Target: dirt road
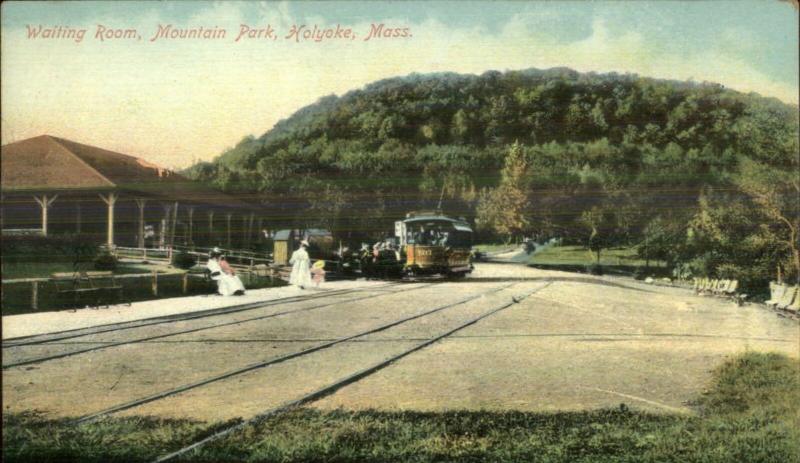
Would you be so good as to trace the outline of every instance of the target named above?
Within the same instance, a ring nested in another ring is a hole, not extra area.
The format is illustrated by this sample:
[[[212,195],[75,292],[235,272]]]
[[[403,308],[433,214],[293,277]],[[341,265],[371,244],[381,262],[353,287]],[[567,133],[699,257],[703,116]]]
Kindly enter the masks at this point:
[[[747,350],[776,351],[798,356],[798,325],[755,306],[738,307],[728,300],[696,296],[686,289],[647,286],[628,279],[580,275],[538,270],[511,264],[478,264],[475,273],[465,281],[404,284],[319,299],[279,304],[248,311],[106,333],[43,344],[3,349],[3,365],[86,348],[125,344],[3,370],[3,397],[6,411],[42,410],[53,416],[81,416],[216,375],[362,333],[412,316],[418,318],[269,366],[258,368],[122,411],[121,415],[153,415],[216,420],[250,416],[298,397],[420,343],[532,291],[531,296],[314,403],[320,407],[438,410],[458,408],[477,409],[576,410],[625,404],[658,412],[689,412],[686,402],[701,392],[709,378],[709,371],[727,357]]]

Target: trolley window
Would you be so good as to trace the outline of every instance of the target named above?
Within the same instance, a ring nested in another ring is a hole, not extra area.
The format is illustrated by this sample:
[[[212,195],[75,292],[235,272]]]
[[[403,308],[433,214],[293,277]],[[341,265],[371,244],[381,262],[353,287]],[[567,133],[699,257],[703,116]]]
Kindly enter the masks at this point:
[[[411,221],[406,223],[406,243],[411,244],[433,246],[468,247],[471,245],[471,237],[472,233],[470,228],[464,225],[458,224],[448,221]]]

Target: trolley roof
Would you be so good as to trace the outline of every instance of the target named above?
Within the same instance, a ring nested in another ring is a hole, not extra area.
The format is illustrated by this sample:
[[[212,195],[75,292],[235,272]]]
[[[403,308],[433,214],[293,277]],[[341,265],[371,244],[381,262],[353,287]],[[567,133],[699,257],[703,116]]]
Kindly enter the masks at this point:
[[[405,219],[403,222],[407,224],[423,222],[444,222],[452,224],[456,230],[473,232],[468,223],[464,221],[441,215],[419,215],[421,216],[416,216]]]

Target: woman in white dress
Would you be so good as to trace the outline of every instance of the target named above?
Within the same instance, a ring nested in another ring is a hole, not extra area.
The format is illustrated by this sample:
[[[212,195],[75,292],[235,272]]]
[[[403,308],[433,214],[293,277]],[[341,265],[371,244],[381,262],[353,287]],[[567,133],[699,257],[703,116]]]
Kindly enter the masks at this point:
[[[228,272],[224,269],[220,262],[221,252],[218,248],[214,248],[210,254],[207,264],[207,268],[211,273],[211,279],[217,281],[218,289],[218,293],[224,296],[239,295],[244,295],[245,288],[239,277],[235,275],[232,269],[226,265]]]
[[[307,286],[311,286],[310,260],[307,252],[308,242],[304,240],[300,242],[300,246],[292,255],[289,262],[293,266],[290,276],[290,284],[295,285],[303,289]]]

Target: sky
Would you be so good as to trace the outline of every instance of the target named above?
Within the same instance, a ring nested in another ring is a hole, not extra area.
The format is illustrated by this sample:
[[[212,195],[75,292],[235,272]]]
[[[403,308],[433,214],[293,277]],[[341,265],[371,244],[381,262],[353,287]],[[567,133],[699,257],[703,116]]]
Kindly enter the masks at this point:
[[[357,1],[240,2],[2,2],[0,65],[3,144],[43,134],[48,134],[137,156],[169,168],[184,168],[199,160],[210,160],[248,135],[260,136],[280,120],[324,96],[344,93],[380,79],[409,74],[447,71],[480,74],[488,70],[567,67],[580,71],[631,73],[658,78],[716,82],[742,92],[753,92],[798,104],[798,7],[782,1],[619,1],[474,1],[463,2]],[[158,29],[169,26],[174,30],[226,30],[225,38],[155,38]],[[314,28],[351,30],[351,38],[303,39]],[[366,37],[380,24],[400,37]],[[269,37],[249,37],[249,31],[269,28],[275,32]],[[290,31],[303,25],[299,38]],[[237,41],[243,26],[248,28],[245,36]]]

